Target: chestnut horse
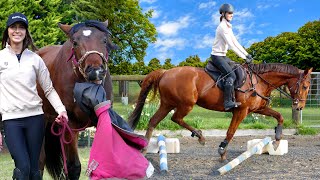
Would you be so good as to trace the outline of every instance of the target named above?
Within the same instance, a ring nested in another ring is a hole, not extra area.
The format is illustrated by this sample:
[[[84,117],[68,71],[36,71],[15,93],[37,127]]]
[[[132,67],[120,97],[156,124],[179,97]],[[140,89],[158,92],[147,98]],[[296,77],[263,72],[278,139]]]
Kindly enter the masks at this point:
[[[160,121],[165,118],[170,111],[174,110],[171,120],[192,132],[192,136],[197,136],[201,144],[205,144],[205,139],[200,130],[197,130],[184,122],[183,118],[192,110],[195,104],[207,109],[218,111],[225,111],[223,105],[224,99],[222,90],[216,86],[214,81],[202,68],[188,67],[178,67],[168,70],[157,70],[150,73],[145,77],[141,85],[141,89],[136,107],[129,118],[129,125],[134,129],[138,123],[147,95],[153,86],[155,92],[159,91],[160,97],[160,107],[150,120],[145,137],[150,140],[153,131]],[[272,91],[277,88],[283,85],[287,85],[290,91],[290,95],[293,101],[293,108],[300,110],[305,106],[307,96],[310,84],[312,68],[304,71],[297,68],[291,65],[279,64],[251,64],[245,67],[253,72],[252,76],[247,73],[246,81],[242,87],[235,94],[237,102],[241,102],[241,106],[230,110],[233,114],[231,122],[225,139],[220,145],[218,151],[221,156],[222,161],[226,161],[227,146],[232,139],[239,125],[246,116],[252,112],[274,117],[278,121],[275,138],[278,146],[282,133],[282,128],[284,119],[280,113],[268,107],[268,102]]]
[[[112,89],[111,78],[107,66],[107,60],[110,51],[117,47],[111,41],[111,35],[107,27],[109,21],[101,22],[90,20],[83,23],[76,24],[74,26],[59,24],[60,29],[68,36],[68,40],[63,45],[47,46],[42,48],[37,52],[44,60],[49,70],[53,84],[67,110],[69,119],[68,125],[73,129],[82,128],[94,125],[86,114],[80,110],[80,107],[75,103],[73,95],[73,89],[76,82],[92,81],[98,83],[102,82],[107,93],[107,98],[111,100]],[[43,100],[43,108],[45,113],[46,123],[46,133],[44,146],[45,152],[45,159],[39,163],[43,166],[45,164],[50,175],[55,179],[60,179],[63,174],[63,156],[60,144],[59,137],[52,134],[51,130],[51,126],[54,120],[57,115],[53,108],[45,97],[40,87],[38,91]],[[77,150],[78,142],[78,132],[74,132],[74,137],[69,134],[62,134],[66,136],[66,141],[73,137],[71,143],[64,146],[68,172],[67,178],[72,179],[79,179],[81,168]]]

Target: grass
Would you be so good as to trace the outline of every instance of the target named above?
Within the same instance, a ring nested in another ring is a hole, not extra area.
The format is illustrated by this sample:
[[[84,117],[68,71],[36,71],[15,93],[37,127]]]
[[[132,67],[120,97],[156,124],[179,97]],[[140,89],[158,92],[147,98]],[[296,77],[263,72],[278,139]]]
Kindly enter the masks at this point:
[[[231,121],[232,114],[230,113],[213,111],[202,108],[198,106],[194,106],[193,110],[185,117],[185,122],[196,128],[203,129],[227,129]],[[277,125],[277,121],[271,117],[266,117],[259,115],[253,114],[249,114],[244,121],[240,124],[239,129],[273,129]],[[137,129],[141,130],[145,130],[150,119],[157,109],[157,105],[152,103],[145,105],[142,115],[138,124]],[[156,129],[163,130],[163,129],[170,130],[178,130],[183,128],[171,121],[172,112],[170,112],[165,119],[160,122]],[[285,128],[294,128],[295,126],[292,121],[291,112],[291,108],[284,108],[276,107],[274,109],[282,114],[285,120],[284,125]],[[132,105],[124,106],[119,103],[114,103],[113,109],[121,115],[126,120],[128,116],[133,109]]]

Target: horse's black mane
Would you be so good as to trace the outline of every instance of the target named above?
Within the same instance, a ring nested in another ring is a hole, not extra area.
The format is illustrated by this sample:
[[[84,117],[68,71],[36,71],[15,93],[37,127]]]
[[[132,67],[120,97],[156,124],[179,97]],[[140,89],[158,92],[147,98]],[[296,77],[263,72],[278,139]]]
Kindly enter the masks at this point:
[[[87,20],[87,21],[80,23],[79,23],[75,25],[71,28],[70,33],[71,36],[79,30],[80,28],[85,27],[94,27],[105,33],[107,34],[105,35],[110,35],[111,33],[107,27],[101,22],[94,20]]]
[[[299,74],[299,69],[291,65],[278,63],[267,63],[265,64],[256,64],[250,65],[250,66],[255,73],[260,74],[266,73],[269,72],[279,72],[291,74],[295,75]]]

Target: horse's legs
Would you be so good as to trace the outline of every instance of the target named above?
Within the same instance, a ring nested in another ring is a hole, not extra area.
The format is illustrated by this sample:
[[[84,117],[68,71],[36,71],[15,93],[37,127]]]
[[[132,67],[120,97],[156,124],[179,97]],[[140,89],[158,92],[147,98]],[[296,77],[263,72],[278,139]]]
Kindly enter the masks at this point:
[[[281,138],[282,138],[282,131],[284,118],[283,117],[280,113],[275,111],[272,109],[268,107],[265,107],[265,108],[254,112],[257,113],[268,116],[274,117],[278,122],[277,128],[276,126],[275,129],[275,138],[276,140],[274,144],[273,143],[275,150],[279,146]]]
[[[232,139],[239,125],[246,116],[247,115],[247,111],[248,110],[244,109],[235,108],[233,112],[233,114],[231,122],[228,129],[226,138],[225,139],[219,146],[219,147],[218,151],[221,156],[221,160],[222,162],[226,160],[227,151],[227,147],[230,142]]]
[[[166,116],[173,108],[165,105],[161,104],[159,108],[155,114],[153,115],[148,124],[148,129],[147,129],[145,137],[146,137],[149,142],[152,135],[153,131],[157,125],[158,125],[160,121],[164,119]],[[146,149],[147,147],[142,150],[143,154],[145,154],[147,149]]]
[[[197,130],[186,123],[183,119],[193,108],[193,106],[184,105],[184,106],[177,107],[174,114],[173,115],[171,119],[178,124],[183,127],[187,129],[192,132],[192,137],[197,136],[198,138],[199,143],[203,145],[205,144],[205,139],[202,134],[201,130]]]
[[[81,164],[79,159],[78,150],[78,133],[76,133],[75,132],[73,141],[68,145],[65,147],[66,151],[67,160],[68,178],[71,180],[77,180],[80,178],[81,168]]]

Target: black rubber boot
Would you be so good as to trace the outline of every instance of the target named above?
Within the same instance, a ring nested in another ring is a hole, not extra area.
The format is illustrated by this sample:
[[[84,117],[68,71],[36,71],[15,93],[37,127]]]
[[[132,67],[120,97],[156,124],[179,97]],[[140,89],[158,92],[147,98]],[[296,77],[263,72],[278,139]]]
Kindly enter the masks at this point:
[[[28,179],[33,180],[42,180],[42,175],[40,170],[34,173],[31,173],[30,178]]]
[[[23,175],[23,173],[19,170],[21,169],[16,168],[13,170],[13,174],[12,179],[15,180],[28,180],[29,179],[28,176]]]
[[[227,111],[235,107],[237,107],[241,105],[241,103],[239,102],[234,102],[233,99],[234,86],[231,83],[227,82],[226,81],[224,88],[224,105],[225,111]]]

